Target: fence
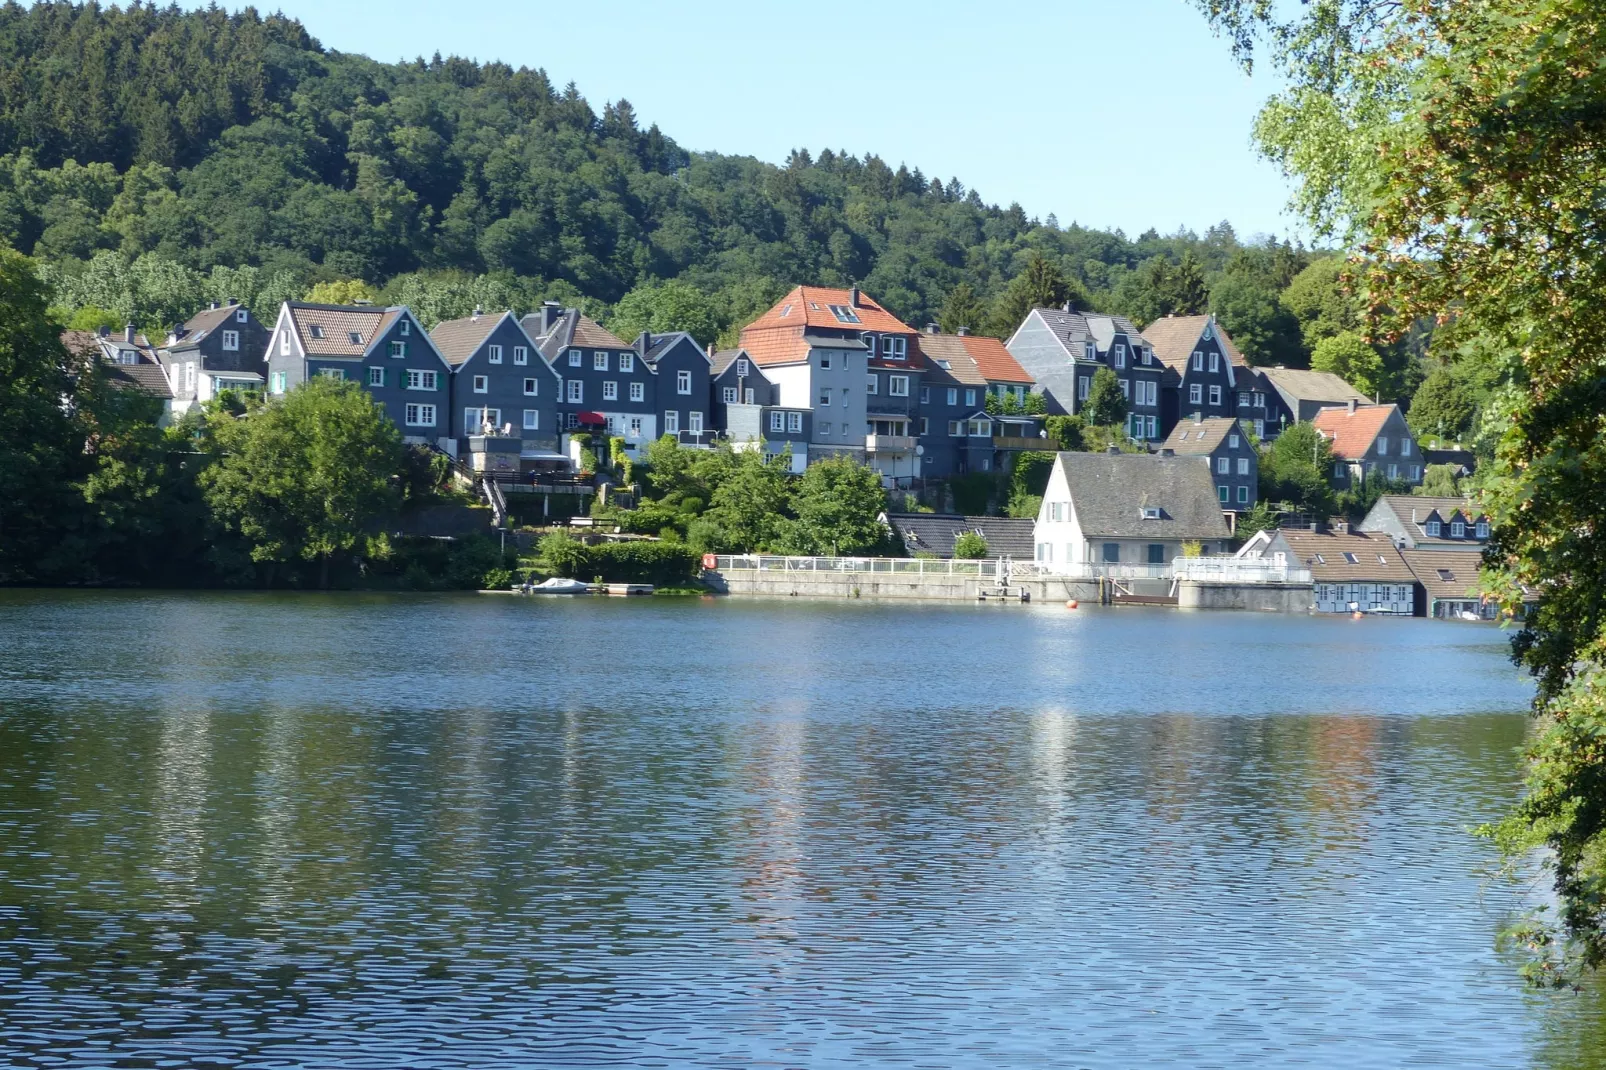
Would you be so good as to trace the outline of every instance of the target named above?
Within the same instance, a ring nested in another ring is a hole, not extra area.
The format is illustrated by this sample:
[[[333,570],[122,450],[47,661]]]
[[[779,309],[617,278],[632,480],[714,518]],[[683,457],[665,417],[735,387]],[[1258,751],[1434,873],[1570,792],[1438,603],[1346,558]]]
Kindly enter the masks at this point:
[[[1172,573],[1176,578],[1193,581],[1240,584],[1249,583],[1287,583],[1308,584],[1314,582],[1311,570],[1266,560],[1213,557],[1193,558],[1176,558],[1171,565]]]
[[[1045,578],[1083,580],[1107,579],[1122,580],[1144,579],[1167,580],[1172,578],[1172,566],[1160,564],[1131,564],[1092,562],[1083,562],[1060,565],[1025,563],[1015,565],[1013,571],[1018,576],[1031,575]]]
[[[907,558],[799,557],[756,555],[717,555],[715,568],[720,571],[807,572],[852,574],[888,574],[977,577],[987,579],[998,579],[998,560],[975,560]]]

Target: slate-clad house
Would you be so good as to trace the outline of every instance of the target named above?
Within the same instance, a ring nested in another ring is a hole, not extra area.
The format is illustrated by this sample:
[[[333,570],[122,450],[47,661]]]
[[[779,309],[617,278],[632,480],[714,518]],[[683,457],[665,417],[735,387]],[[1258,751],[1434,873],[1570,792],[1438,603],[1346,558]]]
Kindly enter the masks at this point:
[[[805,408],[782,408],[775,403],[780,392],[745,351],[741,348],[716,352],[711,359],[712,410],[716,428],[727,437],[735,448],[761,448],[772,454],[787,454],[789,471],[799,475],[808,465],[808,445],[812,432],[812,410]]]
[[[841,453],[863,460],[882,473],[886,482],[900,482],[922,475],[911,414],[903,403],[917,394],[922,363],[917,333],[856,288],[847,290],[799,285],[741,332],[739,345],[775,387],[775,404],[787,410],[811,410],[810,461]],[[875,396],[867,392],[872,368],[877,384]],[[869,423],[872,407],[876,414],[876,425]]]
[[[725,406],[738,404],[768,406],[774,402],[775,386],[745,351],[738,348],[714,352],[710,359],[711,410],[716,428],[723,429],[727,426]]]
[[[470,438],[487,434],[523,441],[522,453],[531,460],[556,456],[560,433],[557,411],[560,377],[547,363],[511,311],[487,314],[477,309],[469,317],[439,322],[429,336],[451,368],[450,436],[456,441],[459,457],[470,451]]]
[[[880,517],[911,556],[923,553],[946,559],[954,558],[954,546],[960,536],[967,533],[979,534],[987,543],[989,559],[1006,557],[1022,561],[1031,559],[1034,552],[1034,521],[1030,519],[927,513],[887,513]]]
[[[931,323],[919,340],[927,369],[919,391],[916,424],[922,451],[922,473],[929,479],[965,473],[992,470],[1006,465],[1009,454],[1026,449],[1044,449],[1040,419],[1019,412],[1035,383],[999,340],[965,333],[950,335],[938,333],[936,325]],[[984,407],[989,396],[998,398],[1000,409],[1007,398],[1017,414],[990,416]]]
[[[1371,401],[1335,373],[1279,367],[1268,367],[1256,370],[1266,390],[1266,433],[1260,436],[1263,440],[1273,438],[1288,424],[1311,421],[1323,408],[1346,407],[1352,402],[1367,406]]]
[[[1388,537],[1375,534],[1287,529],[1258,532],[1235,555],[1241,559],[1261,559],[1310,570],[1313,576],[1316,611],[1329,613],[1366,612],[1409,616],[1415,614],[1415,577]]]
[[[1161,448],[1171,450],[1175,456],[1201,456],[1208,461],[1222,510],[1246,511],[1258,501],[1258,454],[1239,420],[1225,417],[1198,418],[1186,418],[1175,426]]]
[[[634,347],[642,365],[653,375],[655,381],[649,384],[648,393],[656,396],[655,414],[662,434],[673,435],[682,446],[710,446],[718,431],[709,408],[711,360],[705,350],[687,333],[681,331],[655,335],[643,332],[638,338]]]
[[[543,356],[563,380],[563,392],[557,407],[564,431],[600,432],[625,438],[628,450],[636,454],[661,435],[655,374],[634,349],[576,309],[565,309],[555,302],[545,302],[540,309],[525,316],[520,323],[537,344]]]
[[[1385,534],[1401,549],[1414,549],[1480,553],[1487,547],[1491,533],[1489,518],[1467,498],[1429,497],[1410,495],[1382,495],[1358,526],[1361,531]]]
[[[1211,315],[1167,316],[1149,325],[1143,333],[1166,370],[1163,389],[1162,432],[1166,436],[1179,420],[1196,415],[1207,417],[1231,417],[1252,421],[1265,419],[1266,395],[1241,353]],[[1240,389],[1246,394],[1247,406],[1240,406]]]
[[[209,400],[225,389],[262,390],[265,384],[268,329],[236,300],[221,305],[216,302],[172,330],[157,355],[167,373],[173,392],[175,414],[181,414],[195,403]]]
[[[1166,370],[1149,341],[1124,317],[1059,309],[1035,308],[1005,343],[1008,351],[1036,382],[1051,414],[1080,414],[1096,370],[1102,365],[1113,369],[1129,404],[1127,427],[1130,437],[1146,442],[1162,438],[1166,430],[1163,419],[1163,386]]]
[[[1415,440],[1396,404],[1361,405],[1351,401],[1347,406],[1322,409],[1312,421],[1317,430],[1330,440],[1334,458],[1333,485],[1342,489],[1374,474],[1411,485],[1420,485],[1424,466]]]
[[[435,445],[449,452],[456,450],[449,419],[451,369],[411,311],[404,307],[382,308],[370,305],[336,306],[287,301],[282,305],[268,343],[267,366],[269,396],[282,395],[313,376],[325,376],[359,383],[375,398],[409,443]]]
[[[60,340],[69,353],[82,360],[98,361],[105,367],[108,382],[113,388],[135,391],[160,400],[163,406],[157,422],[164,427],[174,415],[171,384],[155,350],[144,336],[136,333],[131,324],[122,333],[114,333],[108,327],[96,332],[69,330],[62,332]]]
[[[1149,566],[1158,570],[1184,554],[1184,544],[1197,543],[1202,554],[1224,552],[1231,536],[1204,458],[1143,454],[1058,453],[1034,528],[1035,560],[1045,570],[1072,573],[1114,565]]]

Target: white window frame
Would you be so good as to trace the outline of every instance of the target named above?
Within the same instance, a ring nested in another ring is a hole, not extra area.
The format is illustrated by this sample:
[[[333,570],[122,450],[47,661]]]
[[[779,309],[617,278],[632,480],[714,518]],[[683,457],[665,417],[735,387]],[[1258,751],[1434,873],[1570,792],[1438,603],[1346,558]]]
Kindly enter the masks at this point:
[[[889,387],[888,394],[893,397],[909,397],[909,375],[895,375],[888,376],[888,383]]]
[[[1379,436],[1376,441],[1377,447],[1376,451],[1378,456],[1386,456],[1388,453],[1388,440],[1387,436]]]
[[[701,435],[703,432],[703,412],[696,410],[692,410],[688,412],[688,432],[694,435]]]
[[[581,367],[583,359],[583,351],[579,349],[570,349],[568,356],[568,365],[571,367]]]
[[[1077,380],[1077,397],[1078,401],[1086,401],[1089,393],[1090,378],[1086,376],[1079,376]]]
[[[196,362],[186,362],[184,366],[184,389],[189,392],[194,392],[196,384]]]
[[[409,403],[405,406],[404,419],[406,426],[415,427],[434,427],[436,423],[436,405],[429,403]]]
[[[494,344],[487,347],[487,355],[488,363],[495,364],[501,364],[503,361],[503,347],[499,344]]]
[[[736,373],[739,378],[747,378],[750,374],[750,368],[749,361],[745,358],[738,358],[736,362]]]
[[[785,418],[786,414],[779,410],[770,410],[769,430],[774,433],[781,433],[785,431]]]
[[[532,377],[523,379],[523,390],[524,396],[533,397],[539,396],[539,379]]]
[[[633,373],[634,354],[630,352],[620,352],[618,362],[618,371],[621,373]]]
[[[539,409],[524,409],[522,428],[525,430],[539,430]]]
[[[246,309],[241,308],[236,311],[235,318],[236,322],[241,323],[245,323],[249,322],[249,315]]]
[[[787,415],[787,427],[788,433],[801,433],[803,428],[803,414],[800,412],[789,412]]]
[[[818,404],[822,407],[827,407],[831,405],[831,393],[829,388],[823,388],[819,391]]]
[[[644,384],[640,382],[631,382],[629,385],[629,400],[633,402],[642,402],[644,399]]]
[[[1220,366],[1220,356],[1219,352],[1212,351],[1210,355],[1210,371],[1213,373],[1219,372]]]
[[[566,399],[568,403],[578,404],[582,404],[584,400],[583,381],[576,379],[571,379],[567,381],[567,392]]]
[[[1222,401],[1222,388],[1218,385],[1211,385],[1209,395],[1210,399],[1209,404],[1212,406],[1220,406]]]
[[[676,374],[676,391],[678,395],[684,395],[689,396],[692,392],[692,376],[690,370],[679,370]]]
[[[370,366],[368,369],[368,376],[367,385],[371,387],[384,387],[385,369],[381,366]]]
[[[515,346],[513,349],[513,362],[515,366],[525,366],[528,362],[528,347],[524,346]]]
[[[593,370],[608,371],[610,366],[609,355],[606,351],[593,351]]]
[[[949,406],[957,406],[958,402],[958,388],[947,388],[946,393],[946,404]]]
[[[407,369],[406,390],[421,390],[432,391],[438,388],[437,373],[433,371],[414,369]]]
[[[410,336],[410,321],[404,316],[399,323],[399,332],[403,337]]]
[[[393,340],[388,344],[389,356],[393,359],[405,359],[407,343],[399,340]]]
[[[489,377],[485,375],[474,375],[472,381],[472,392],[478,394],[484,394],[488,393],[489,385]]]
[[[1195,350],[1192,354],[1192,369],[1198,371],[1203,371],[1204,366],[1203,361],[1203,352]]]
[[[975,389],[968,387],[965,391],[965,405],[967,409],[975,407],[977,403],[977,394]]]
[[[873,396],[878,394],[878,376],[873,373],[867,374],[867,387],[866,391],[867,395]]]
[[[666,410],[663,415],[664,421],[664,433],[671,435],[679,435],[679,412],[676,410]]]
[[[723,403],[729,405],[736,404],[738,400],[738,395],[737,388],[732,386],[722,387],[721,397]]]
[[[494,427],[501,428],[501,409],[485,406],[471,406],[464,409],[464,428],[470,434],[475,433],[472,429],[480,427],[484,422],[488,422]]]
[[[291,338],[289,329],[280,334],[280,356],[288,356],[291,354]]]
[[[1201,404],[1203,395],[1201,384],[1195,383],[1189,385],[1189,404],[1196,405]]]
[[[1124,369],[1126,366],[1126,348],[1124,343],[1115,343],[1113,350],[1114,367],[1118,369]]]
[[[238,331],[234,330],[224,330],[222,333],[221,344],[223,350],[229,352],[235,352],[239,350],[239,343],[240,335]]]
[[[602,400],[607,401],[613,401],[618,399],[618,386],[617,381],[613,380],[603,381],[602,388]]]
[[[1246,476],[1250,474],[1249,469],[1249,458],[1245,457],[1237,458],[1237,474],[1241,476]]]
[[[630,438],[639,438],[642,436],[643,424],[643,419],[639,416],[630,416],[628,423],[628,433]]]
[[[1223,456],[1217,458],[1217,474],[1222,475],[1230,474],[1230,469],[1231,463],[1230,458]]]

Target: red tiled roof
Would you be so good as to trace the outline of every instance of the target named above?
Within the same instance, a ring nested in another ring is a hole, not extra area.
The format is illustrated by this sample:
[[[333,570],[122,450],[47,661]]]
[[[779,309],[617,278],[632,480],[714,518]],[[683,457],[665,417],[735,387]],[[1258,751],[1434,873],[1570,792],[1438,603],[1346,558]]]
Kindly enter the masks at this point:
[[[1331,442],[1334,456],[1347,461],[1359,460],[1364,457],[1388,419],[1398,408],[1393,404],[1379,405],[1358,405],[1352,413],[1347,407],[1334,407],[1321,409],[1312,422]]]
[[[775,328],[750,332],[745,328],[741,335],[740,346],[757,365],[762,366],[799,362],[807,358],[810,346],[804,339],[804,328],[799,326],[795,328]]]
[[[1008,351],[1001,340],[990,337],[971,335],[959,336],[964,347],[989,382],[1009,382],[1031,385],[1036,381]]]
[[[788,328],[802,326],[914,335],[918,332],[888,312],[868,295],[861,292],[854,306],[850,290],[799,285],[764,314],[744,328],[743,332],[781,327]],[[832,305],[850,307],[858,322],[843,322],[830,311]]]

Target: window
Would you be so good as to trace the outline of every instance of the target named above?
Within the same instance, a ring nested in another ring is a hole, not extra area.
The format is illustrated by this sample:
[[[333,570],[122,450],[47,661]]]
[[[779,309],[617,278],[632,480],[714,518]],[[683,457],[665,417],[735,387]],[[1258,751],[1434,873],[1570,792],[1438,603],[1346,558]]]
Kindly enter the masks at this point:
[[[990,437],[992,432],[992,426],[990,421],[977,419],[968,421],[968,434],[973,437]]]
[[[895,397],[909,397],[909,377],[905,375],[890,375],[888,379],[889,387],[889,395]]]
[[[907,338],[900,336],[888,336],[883,339],[883,355],[889,359],[901,361],[907,359]]]
[[[867,376],[867,394],[872,395],[878,394],[878,376],[872,373]]]
[[[1219,371],[1219,365],[1220,355],[1217,351],[1210,354],[1210,371],[1214,373]]]
[[[1235,449],[1239,447],[1240,441],[1239,435],[1236,433],[1232,433],[1228,435],[1229,443],[1229,447]]]
[[[1222,388],[1218,385],[1212,385],[1209,389],[1210,406],[1220,406],[1222,399]]]
[[[570,349],[568,356],[568,365],[571,367],[580,367],[582,363],[582,351],[575,349]]]
[[[1241,476],[1246,476],[1250,474],[1249,468],[1250,466],[1249,458],[1245,457],[1241,457],[1237,459],[1237,474]]]
[[[956,437],[963,435],[963,421],[951,420],[948,423],[948,432],[949,436]]]
[[[280,335],[280,354],[287,357],[291,352],[291,337],[288,330]]]
[[[692,411],[688,413],[688,428],[689,432],[695,435],[700,435],[703,431],[703,413],[700,411]]]
[[[924,436],[929,435],[929,419],[925,417],[921,417],[919,420],[919,435]]]
[[[629,384],[629,399],[633,402],[642,402],[644,399],[644,384],[640,382],[633,382]]]
[[[1123,397],[1129,399],[1131,394],[1131,385],[1129,380],[1123,378],[1119,380],[1119,383]]]
[[[1451,537],[1456,538],[1463,538],[1465,535],[1465,524],[1459,520],[1451,523]]]
[[[361,333],[357,331],[348,331],[348,341],[354,345],[359,345],[363,344],[363,337]]]
[[[956,406],[958,403],[958,392],[957,388],[947,388],[946,393],[946,404],[949,406]]]
[[[1226,457],[1221,457],[1217,459],[1217,472],[1222,475],[1229,474],[1230,468],[1230,459]]]
[[[226,330],[222,332],[222,349],[229,352],[238,351],[239,347],[239,332],[234,330]]]
[[[846,323],[860,323],[859,318],[851,307],[842,305],[830,305],[829,308],[831,312],[839,322]]]
[[[736,362],[736,371],[738,378],[747,378],[750,374],[750,368],[749,361],[745,358],[738,358]]]
[[[539,430],[539,410],[533,409],[525,409],[523,412],[523,420],[522,425],[525,430]]]
[[[1344,479],[1347,474],[1347,466],[1345,461],[1335,461],[1333,475],[1335,479]]]
[[[666,434],[678,435],[679,431],[679,412],[675,410],[667,410],[664,414],[664,430]]]
[[[779,318],[787,318],[791,310],[792,306],[791,304],[785,304],[782,308],[779,314]]]
[[[643,422],[642,416],[634,416],[629,419],[629,435],[633,438],[638,438],[642,436]]]
[[[243,323],[247,323],[249,319],[248,312],[243,307],[236,312],[235,318],[236,322]]]
[[[1202,400],[1202,386],[1198,383],[1190,384],[1189,391],[1189,403],[1195,405],[1200,404]]]
[[[634,364],[634,354],[629,352],[621,352],[618,356],[618,370],[622,373],[629,373],[633,372]]]
[[[567,381],[567,401],[571,403],[583,403],[583,383],[579,380],[572,379]]]
[[[525,378],[523,381],[523,393],[527,396],[538,396],[538,379],[534,378]]]
[[[1487,539],[1489,536],[1489,526],[1487,521],[1481,520],[1475,524],[1475,536],[1479,539]]]
[[[1342,555],[1347,562],[1351,564],[1358,564],[1358,557],[1352,552],[1343,552]]]
[[[778,410],[772,410],[770,413],[769,426],[771,432],[783,432],[785,429],[785,414]]]
[[[1223,504],[1227,504],[1229,500],[1229,496],[1230,488],[1225,485],[1218,485],[1218,493],[1219,501]]]
[[[1120,343],[1116,343],[1113,348],[1114,360],[1114,367],[1120,369],[1124,369],[1126,365],[1126,348],[1124,344]]]
[[[410,390],[436,390],[438,385],[437,373],[433,371],[413,370],[407,370],[406,388]]]
[[[1253,393],[1253,403],[1255,408],[1265,408],[1265,393],[1257,391]]]
[[[1265,421],[1262,419],[1256,419],[1254,422],[1255,435],[1259,438],[1264,439],[1265,435]]]
[[[604,351],[597,351],[593,353],[593,370],[607,371],[609,368],[609,354]]]
[[[1112,542],[1107,542],[1102,544],[1102,561],[1109,563],[1115,563],[1120,561],[1120,544]]]
[[[728,405],[737,403],[737,389],[734,387],[726,387],[722,389],[722,399],[724,403]]]
[[[681,370],[676,373],[676,385],[677,393],[681,395],[690,395],[692,391],[692,376],[690,370]]]
[[[527,365],[528,361],[528,348],[524,346],[515,346],[513,349],[513,361],[514,365],[519,366]]]
[[[383,387],[385,384],[385,369],[382,367],[370,367],[368,370],[368,386]]]
[[[317,372],[321,377],[337,380],[344,380],[345,376],[344,370],[337,368],[322,368]]]
[[[1077,399],[1084,402],[1088,397],[1090,378],[1084,376],[1077,379]]]
[[[919,402],[922,406],[930,404],[930,387],[923,385],[919,391]]]
[[[831,403],[831,391],[827,388],[820,390],[818,400],[819,406],[829,406]]]
[[[194,391],[196,382],[196,364],[193,362],[187,362],[184,366],[184,389],[188,391]]]
[[[1430,520],[1424,526],[1427,535],[1431,537],[1439,537],[1441,530],[1441,526],[1439,521],[1435,520]]]
[[[1164,544],[1156,544],[1152,543],[1147,545],[1147,563],[1153,565],[1165,563],[1165,548]]]
[[[829,436],[831,432],[831,424],[828,422],[820,422],[817,426],[818,435],[822,437]]]
[[[433,427],[436,423],[436,406],[432,404],[412,403],[405,406],[405,422],[408,426],[421,427]]]
[[[503,361],[503,347],[500,345],[489,345],[487,351],[488,359],[488,363],[495,364],[501,364]]]
[[[276,394],[281,394],[287,391],[287,373],[280,371],[274,372],[270,375],[270,392]]]
[[[406,354],[406,343],[401,341],[392,341],[389,345],[389,355],[393,358],[405,358]]]
[[[1409,478],[1413,481],[1419,481],[1421,478],[1421,467],[1417,465],[1411,465],[1409,471],[1410,475]]]
[[[975,406],[977,402],[977,393],[975,389],[965,389],[965,404],[967,408],[971,408]]]
[[[755,391],[753,387],[744,388],[744,402],[751,405],[755,403]]]
[[[1202,351],[1194,351],[1192,354],[1192,370],[1203,371],[1203,355]]]
[[[803,421],[802,414],[798,412],[791,412],[787,414],[788,430],[789,433],[800,433],[803,428]]]
[[[1096,344],[1091,341],[1087,341],[1084,346],[1084,359],[1094,362],[1097,358]]]
[[[1249,489],[1246,485],[1241,485],[1237,487],[1237,502],[1241,504],[1247,503],[1249,495],[1248,493]]]
[[[572,412],[567,414],[566,421],[566,427],[572,429],[578,426],[578,414]]]
[[[1147,429],[1147,438],[1154,439],[1158,437],[1158,416],[1151,415],[1146,417]],[[1154,384],[1151,384],[1151,395],[1152,389]]]
[[[863,333],[860,337],[867,347],[867,357],[874,358],[877,354],[877,335],[870,333]]]
[[[1394,480],[1398,479],[1398,465],[1393,463],[1388,465],[1388,477],[1390,480]]]
[[[602,399],[606,401],[617,400],[618,396],[618,385],[616,381],[605,381],[602,385]]]
[[[472,388],[474,393],[488,393],[488,376],[482,375],[475,375],[472,381]]]
[[[404,336],[410,336],[410,322],[405,318],[403,318],[400,323],[400,334]]]
[[[1251,402],[1251,398],[1249,392],[1241,391],[1238,394],[1238,404],[1240,408],[1245,408],[1250,406]]]
[[[822,370],[829,370],[831,367],[831,359],[829,355],[821,355],[819,365]]]

